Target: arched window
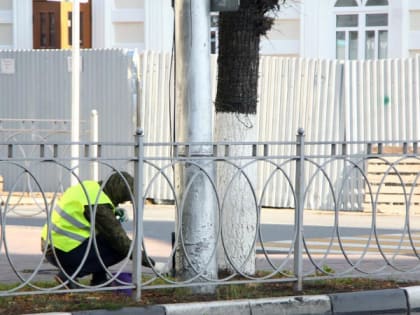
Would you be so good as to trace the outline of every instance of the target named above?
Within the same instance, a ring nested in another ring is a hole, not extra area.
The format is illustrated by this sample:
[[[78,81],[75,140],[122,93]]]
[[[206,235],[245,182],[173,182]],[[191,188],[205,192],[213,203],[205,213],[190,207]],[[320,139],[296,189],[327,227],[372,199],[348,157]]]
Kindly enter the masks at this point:
[[[334,10],[336,17],[336,55],[337,59],[378,59],[387,58],[388,54],[388,15],[389,5],[388,0],[337,0],[334,6]]]

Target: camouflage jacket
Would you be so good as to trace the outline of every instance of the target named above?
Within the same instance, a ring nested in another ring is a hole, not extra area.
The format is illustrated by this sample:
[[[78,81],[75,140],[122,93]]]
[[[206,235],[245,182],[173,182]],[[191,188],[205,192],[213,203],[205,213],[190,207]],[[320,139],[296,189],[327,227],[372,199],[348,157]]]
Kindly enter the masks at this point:
[[[99,204],[96,209],[95,222],[95,228],[96,232],[106,239],[111,247],[122,256],[127,256],[131,245],[131,241],[121,224],[115,216],[114,212],[112,208],[109,204]],[[85,206],[84,214],[87,220],[91,222],[91,211],[89,210],[89,206]]]
[[[106,204],[101,204],[97,206],[95,221],[95,226],[96,232],[106,239],[114,250],[122,256],[127,256],[129,252],[131,244],[131,240],[126,233],[122,225],[115,216],[113,211],[110,205]],[[154,260],[151,258],[147,259],[144,251],[142,251],[142,265],[150,267],[150,264],[154,265]],[[90,211],[88,206],[86,206],[84,214],[86,218],[90,221]]]

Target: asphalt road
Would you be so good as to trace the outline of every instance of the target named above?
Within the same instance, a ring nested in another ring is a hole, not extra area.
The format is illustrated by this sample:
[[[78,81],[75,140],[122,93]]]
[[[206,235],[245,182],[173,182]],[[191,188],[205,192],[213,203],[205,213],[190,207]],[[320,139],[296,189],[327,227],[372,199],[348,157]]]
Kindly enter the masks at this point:
[[[304,223],[304,234],[305,238],[327,238],[338,234],[344,237],[348,237],[371,234],[374,230],[374,226],[372,222],[372,215],[358,212],[345,213],[339,214],[339,225],[337,229],[334,224],[334,213],[328,212],[305,210]],[[281,241],[293,239],[294,231],[294,211],[287,209],[263,209],[260,237],[263,242]],[[171,241],[171,232],[175,231],[175,216],[173,207],[169,206],[158,206],[155,205],[146,207],[144,216],[143,231],[144,236],[162,241]],[[11,225],[31,227],[42,227],[46,221],[46,215],[35,210],[31,207],[25,206],[18,209],[8,212],[7,215],[2,217],[2,225]],[[404,223],[405,217],[401,215],[383,215],[376,218],[375,230],[378,235],[387,234],[398,234],[404,232]],[[414,216],[410,218],[411,232],[418,233],[420,229],[420,216]],[[129,221],[123,224],[125,229],[131,233],[133,226],[131,209],[127,207],[129,216]],[[33,217],[29,213],[37,213]]]

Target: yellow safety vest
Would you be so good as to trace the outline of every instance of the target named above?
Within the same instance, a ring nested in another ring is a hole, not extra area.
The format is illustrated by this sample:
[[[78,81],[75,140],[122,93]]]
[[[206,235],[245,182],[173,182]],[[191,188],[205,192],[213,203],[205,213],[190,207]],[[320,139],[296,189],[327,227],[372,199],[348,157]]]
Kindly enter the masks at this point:
[[[51,220],[51,240],[48,237],[48,225],[45,224],[42,231],[42,239],[45,241],[49,239],[49,244],[65,252],[68,252],[80,245],[84,241],[90,237],[90,231],[91,225],[84,215],[84,207],[90,204],[93,210],[95,204],[109,204],[114,210],[114,206],[108,196],[100,189],[100,185],[94,181],[83,181],[82,183],[71,187],[66,190],[58,202],[52,213]]]

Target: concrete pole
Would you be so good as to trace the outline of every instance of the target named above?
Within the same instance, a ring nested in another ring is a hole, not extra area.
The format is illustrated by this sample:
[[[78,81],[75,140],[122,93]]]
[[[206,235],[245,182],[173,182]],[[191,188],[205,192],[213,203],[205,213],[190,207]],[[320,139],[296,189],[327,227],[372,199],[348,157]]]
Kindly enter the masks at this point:
[[[80,133],[79,129],[80,121],[80,0],[73,0],[72,17],[72,84],[71,99],[72,97],[71,110],[71,142],[80,142]],[[79,175],[78,158],[79,160],[79,145],[71,145],[71,167],[74,171],[76,175]],[[71,185],[77,184],[77,179],[73,176],[71,176]]]
[[[180,142],[212,142],[212,110],[210,64],[210,0],[175,0],[175,38],[176,70],[175,79],[176,83],[177,131],[176,140]],[[178,206],[177,221],[178,240],[176,258],[176,274],[185,280],[195,277],[201,281],[203,277],[215,278],[217,274],[217,267],[215,253],[216,241],[215,193],[211,183],[214,182],[214,165],[207,160],[194,161],[193,157],[204,157],[212,155],[212,145],[190,145],[189,149],[179,153],[187,156],[191,156],[193,163],[186,163],[176,169]],[[213,291],[211,287],[198,287],[194,289],[201,292]]]

